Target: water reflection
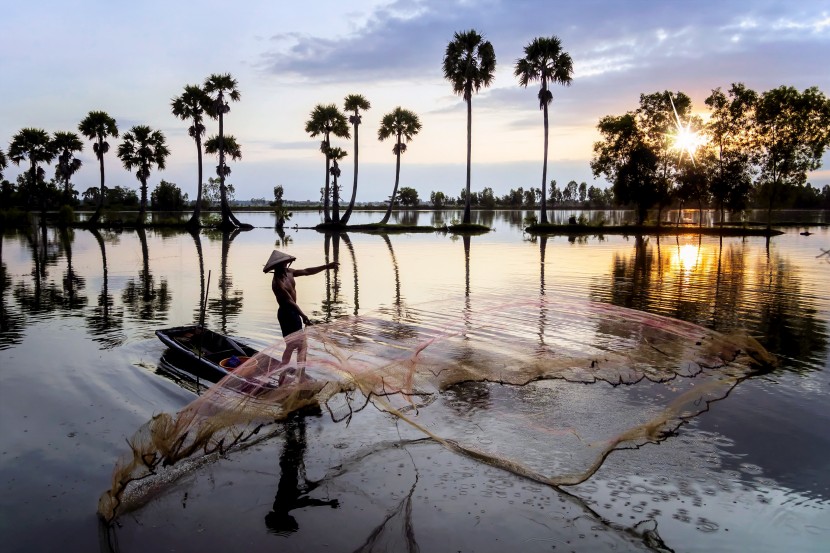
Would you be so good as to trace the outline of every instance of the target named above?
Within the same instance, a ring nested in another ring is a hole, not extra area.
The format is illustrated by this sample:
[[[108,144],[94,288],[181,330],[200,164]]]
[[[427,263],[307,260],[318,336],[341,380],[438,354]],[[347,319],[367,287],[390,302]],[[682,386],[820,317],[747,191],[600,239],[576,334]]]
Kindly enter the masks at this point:
[[[123,327],[123,308],[115,306],[113,298],[109,291],[109,279],[105,238],[98,229],[90,229],[98,244],[101,252],[102,268],[102,288],[97,297],[97,305],[86,315],[86,324],[90,331],[93,340],[101,344],[104,349],[110,349],[121,345],[127,339],[122,331]],[[115,244],[119,243],[117,234],[112,233],[107,236]]]
[[[166,278],[161,278],[157,287],[149,266],[149,254],[146,233],[143,228],[138,228],[137,233],[141,244],[142,256],[142,268],[139,273],[137,282],[133,279],[128,281],[122,293],[122,301],[137,318],[144,321],[159,321],[165,318],[170,306],[171,299]]]
[[[222,334],[235,333],[235,329],[229,331],[229,323],[234,322],[241,312],[243,305],[243,292],[239,289],[234,289],[232,277],[228,269],[228,259],[231,243],[240,233],[240,229],[235,229],[230,232],[223,232],[215,231],[207,233],[208,239],[215,239],[217,235],[221,236],[221,250],[220,273],[218,284],[220,295],[219,299],[213,298],[208,300],[208,311],[219,318],[219,329]]]
[[[0,236],[0,350],[6,349],[20,343],[23,334],[24,322],[24,318],[21,311],[11,308],[7,299],[12,287],[12,280],[6,263],[3,257],[3,246],[4,240]]]
[[[746,240],[732,240],[725,244],[722,237],[715,243],[703,243],[702,238],[666,238],[636,236],[631,253],[615,252],[609,276],[610,286],[602,279],[595,279],[591,289],[592,298],[618,305],[670,316],[725,332],[744,328],[768,349],[781,357],[785,366],[797,370],[804,367],[823,367],[828,349],[828,328],[818,315],[816,307],[809,294],[803,293],[799,269],[774,247],[755,257],[755,262]]]
[[[302,509],[307,507],[328,506],[335,509],[339,507],[338,499],[323,500],[310,497],[310,494],[322,483],[307,479],[305,467],[306,433],[305,417],[303,413],[292,413],[283,425],[285,441],[279,462],[280,470],[280,478],[272,509],[265,517],[265,524],[270,531],[276,534],[286,536],[299,530],[299,525],[290,512],[296,509]]]

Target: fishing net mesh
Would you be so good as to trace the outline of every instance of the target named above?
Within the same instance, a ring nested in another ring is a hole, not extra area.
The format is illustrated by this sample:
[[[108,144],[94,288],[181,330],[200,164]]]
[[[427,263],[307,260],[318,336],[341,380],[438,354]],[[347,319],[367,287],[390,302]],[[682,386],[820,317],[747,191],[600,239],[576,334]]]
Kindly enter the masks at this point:
[[[347,424],[365,408],[377,409],[408,424],[412,431],[430,437],[452,451],[553,486],[577,484],[589,478],[613,450],[659,441],[685,421],[703,412],[759,367],[775,362],[755,340],[745,335],[724,335],[686,322],[619,307],[587,301],[519,301],[495,298],[488,302],[477,300],[475,313],[463,302],[446,301],[315,325],[268,346],[176,414],[156,414],[129,439],[130,449],[115,465],[110,489],[99,499],[99,514],[107,521],[139,505],[183,471],[268,437],[270,425],[304,408],[319,408],[337,423]],[[307,349],[306,363],[281,363],[285,349]],[[624,397],[611,391],[626,388]]]

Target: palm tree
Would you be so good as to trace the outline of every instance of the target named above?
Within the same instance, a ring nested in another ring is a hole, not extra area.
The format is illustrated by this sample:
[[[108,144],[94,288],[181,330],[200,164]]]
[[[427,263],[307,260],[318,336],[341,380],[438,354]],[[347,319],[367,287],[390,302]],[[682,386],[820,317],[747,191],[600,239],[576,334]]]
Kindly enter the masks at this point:
[[[341,148],[337,147],[329,148],[328,157],[332,161],[332,165],[330,172],[333,178],[332,189],[332,212],[333,220],[336,222],[340,220],[339,213],[339,189],[337,181],[338,178],[341,174],[338,161],[347,156],[347,152]]]
[[[206,131],[203,121],[204,113],[209,113],[211,108],[211,99],[203,89],[196,85],[186,85],[181,95],[173,99],[171,105],[173,115],[184,121],[193,121],[188,130],[189,135],[195,140],[197,151],[198,172],[197,191],[197,197],[193,214],[187,224],[188,228],[198,228],[200,224],[200,216],[203,188],[202,145],[202,138]]]
[[[541,85],[538,95],[540,109],[543,111],[544,131],[544,145],[542,183],[541,212],[540,222],[544,224],[548,223],[546,208],[546,198],[548,146],[549,141],[548,136],[549,122],[548,107],[554,97],[548,87],[549,83],[558,83],[569,87],[572,79],[573,64],[570,55],[562,50],[560,39],[555,36],[534,38],[524,49],[525,57],[517,60],[514,75],[519,78],[520,85],[526,87],[530,82],[539,81]]]
[[[347,224],[354,206],[358,181],[358,133],[361,122],[360,110],[366,111],[371,107],[370,103],[364,96],[357,94],[349,94],[344,101],[344,108],[346,112],[354,112],[349,117],[349,122],[352,123],[354,130],[354,166],[353,189],[349,205],[345,213],[342,218],[342,223]]]
[[[23,128],[13,137],[8,150],[8,155],[12,162],[18,165],[25,160],[29,160],[30,186],[40,198],[41,216],[41,222],[45,222],[44,218],[46,207],[45,185],[43,176],[44,170],[37,165],[41,163],[50,163],[56,155],[55,147],[47,132],[43,129],[31,128]]]
[[[94,140],[93,150],[100,163],[100,177],[101,183],[100,187],[99,202],[95,212],[89,221],[91,225],[97,223],[104,203],[105,193],[105,183],[104,156],[109,149],[109,144],[105,141],[108,136],[119,137],[119,132],[117,126],[116,121],[105,112],[101,111],[90,111],[86,118],[81,121],[78,128],[81,133],[90,140]]]
[[[72,197],[70,179],[82,166],[82,161],[74,156],[74,153],[83,151],[83,144],[77,134],[70,132],[58,131],[53,134],[53,145],[58,157],[58,162],[55,175],[58,180],[64,182],[64,201],[68,204]]]
[[[0,180],[4,179],[3,178],[3,174],[2,171],[7,168],[7,159],[5,154],[1,149],[0,151]]]
[[[406,151],[407,146],[402,140],[409,142],[420,130],[422,126],[417,115],[413,112],[397,106],[393,111],[383,117],[378,133],[378,139],[382,141],[394,135],[397,140],[392,152],[396,155],[396,171],[394,188],[387,211],[380,224],[386,224],[390,218],[397,194],[399,182],[400,164],[400,155]],[[468,191],[469,189],[469,173],[468,175]],[[469,220],[469,211],[467,215]]]
[[[447,46],[443,62],[443,69],[444,77],[452,83],[454,93],[462,96],[467,105],[467,162],[465,207],[463,219],[463,223],[470,224],[471,195],[470,190],[471,155],[471,103],[473,92],[477,92],[483,87],[489,86],[493,80],[496,64],[494,49],[489,41],[485,41],[482,35],[471,29],[465,32],[456,32],[453,39]]]
[[[223,157],[226,155],[231,157],[232,160],[236,161],[242,158],[241,146],[238,143],[233,135],[225,136],[221,138],[216,135],[209,137],[204,146],[206,153],[212,155],[219,154]],[[220,183],[220,190],[225,177],[231,174],[231,168],[221,162],[217,168],[217,173],[222,166],[223,168]],[[227,203],[227,192],[228,188],[226,185],[224,195],[220,194],[224,202]],[[231,220],[239,224],[235,217],[231,214]],[[225,228],[224,218],[219,228]],[[211,179],[214,184],[216,180]],[[231,192],[234,190],[231,185]],[[229,206],[227,211],[230,213]]]
[[[136,177],[141,183],[141,194],[140,209],[137,224],[141,226],[145,225],[145,219],[147,199],[147,180],[154,165],[160,170],[165,169],[165,161],[170,153],[164,136],[161,131],[152,129],[145,125],[137,125],[124,134],[123,141],[119,146],[117,154],[128,171],[136,169]]]
[[[305,126],[305,131],[313,138],[319,135],[323,136],[319,150],[326,155],[326,167],[324,195],[324,223],[331,223],[332,219],[329,212],[330,187],[329,183],[330,167],[330,135],[333,134],[338,137],[349,138],[350,136],[346,118],[334,104],[323,105],[319,103],[312,111],[310,117]],[[341,222],[337,219],[336,223]]]
[[[225,154],[229,149],[225,143],[223,123],[223,116],[231,110],[225,99],[225,94],[233,101],[239,101],[240,94],[237,88],[237,81],[229,74],[212,74],[205,81],[203,89],[211,98],[212,102],[208,114],[219,121],[219,129],[217,147],[217,151],[219,155],[219,164],[217,168],[217,173],[220,179],[220,194],[222,221],[219,228],[225,229],[238,228],[241,224],[232,213],[227,198],[227,194],[224,181],[226,176],[225,165]]]

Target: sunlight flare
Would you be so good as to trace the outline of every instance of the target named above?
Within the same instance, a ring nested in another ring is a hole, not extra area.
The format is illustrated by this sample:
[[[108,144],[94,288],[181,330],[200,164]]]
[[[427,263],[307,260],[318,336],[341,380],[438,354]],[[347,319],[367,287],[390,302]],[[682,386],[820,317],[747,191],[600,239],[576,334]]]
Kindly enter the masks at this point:
[[[684,152],[688,153],[690,159],[694,165],[695,161],[694,155],[696,150],[705,143],[705,138],[695,131],[691,129],[691,120],[687,121],[685,127],[680,119],[673,102],[670,94],[669,98],[675,118],[676,132],[672,135],[673,141],[672,147],[680,152],[681,161]]]

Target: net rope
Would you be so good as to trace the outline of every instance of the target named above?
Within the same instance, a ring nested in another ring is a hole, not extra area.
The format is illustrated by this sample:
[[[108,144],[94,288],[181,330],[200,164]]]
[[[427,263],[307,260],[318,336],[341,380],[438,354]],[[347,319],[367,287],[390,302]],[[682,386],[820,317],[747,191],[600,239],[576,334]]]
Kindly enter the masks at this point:
[[[115,464],[110,489],[101,496],[97,511],[106,522],[141,505],[180,474],[218,457],[269,438],[279,431],[275,423],[304,408],[319,406],[335,423],[346,424],[368,407],[404,421],[415,434],[425,435],[453,451],[548,485],[559,486],[581,483],[594,474],[613,450],[659,441],[687,420],[707,410],[712,402],[725,398],[738,382],[776,361],[751,337],[741,334],[724,335],[687,322],[606,304],[560,298],[520,302],[502,295],[486,299],[476,299],[476,311],[470,310],[465,300],[448,300],[317,324],[266,347],[176,414],[157,413],[128,440],[129,450]],[[285,349],[307,345],[308,353],[303,377],[295,359],[287,366],[280,363]]]

